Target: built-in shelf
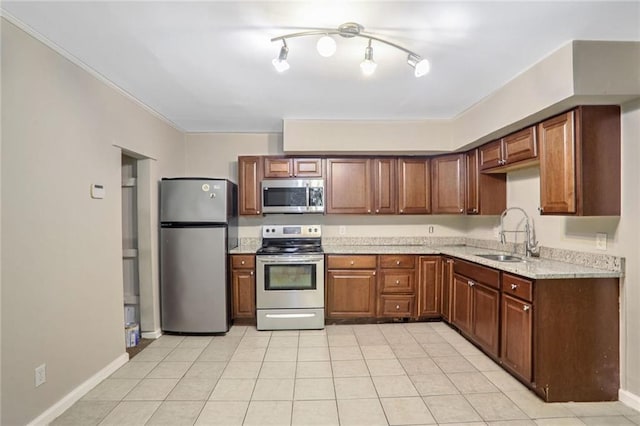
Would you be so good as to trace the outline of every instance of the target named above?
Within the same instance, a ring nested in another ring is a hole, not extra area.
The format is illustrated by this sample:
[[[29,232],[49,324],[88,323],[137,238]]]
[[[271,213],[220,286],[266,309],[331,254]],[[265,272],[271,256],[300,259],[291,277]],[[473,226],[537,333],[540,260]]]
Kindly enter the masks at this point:
[[[136,249],[123,249],[123,259],[133,259],[137,258],[138,254],[138,250]]]
[[[135,187],[136,185],[136,178],[132,177],[133,178],[123,178],[122,183],[122,187]]]

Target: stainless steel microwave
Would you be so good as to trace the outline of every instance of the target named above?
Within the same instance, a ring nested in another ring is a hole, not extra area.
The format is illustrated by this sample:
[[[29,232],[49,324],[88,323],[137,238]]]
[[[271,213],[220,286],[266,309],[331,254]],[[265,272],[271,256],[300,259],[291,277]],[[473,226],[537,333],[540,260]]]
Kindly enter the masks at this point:
[[[324,213],[325,209],[324,179],[268,179],[262,181],[261,185],[262,195],[262,213]]]

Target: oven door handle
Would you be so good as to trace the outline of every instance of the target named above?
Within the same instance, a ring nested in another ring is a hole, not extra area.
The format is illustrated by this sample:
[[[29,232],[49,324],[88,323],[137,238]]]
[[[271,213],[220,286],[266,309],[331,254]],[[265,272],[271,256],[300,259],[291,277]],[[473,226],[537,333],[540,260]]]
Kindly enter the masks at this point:
[[[268,313],[264,315],[268,318],[304,318],[315,317],[316,315],[315,313],[311,313],[281,314],[270,314]]]
[[[318,263],[324,260],[323,256],[311,256],[307,257],[295,256],[290,256],[285,255],[281,256],[275,256],[266,258],[264,257],[257,257],[257,261],[264,264],[279,263],[285,263],[289,264],[296,263]]]

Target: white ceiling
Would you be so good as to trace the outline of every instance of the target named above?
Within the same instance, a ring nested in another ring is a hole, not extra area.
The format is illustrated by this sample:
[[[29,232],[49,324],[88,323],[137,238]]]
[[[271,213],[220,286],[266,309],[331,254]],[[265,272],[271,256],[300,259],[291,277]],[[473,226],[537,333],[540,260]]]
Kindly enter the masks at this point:
[[[184,130],[192,132],[281,132],[283,118],[354,119],[412,119],[453,118],[570,40],[640,40],[640,2],[551,1],[547,2],[427,1],[303,1],[115,2],[2,1],[3,14],[29,27]],[[431,73],[416,79],[406,61],[406,54],[382,44],[373,43],[377,71],[372,77],[362,77],[359,67],[367,40],[359,38],[346,39],[336,36],[339,51],[331,58],[320,57],[315,50],[315,36],[288,40],[290,70],[278,75],[270,61],[278,54],[281,42],[270,42],[270,38],[310,28],[335,27],[347,21],[359,22],[368,31],[401,45],[431,60]]]

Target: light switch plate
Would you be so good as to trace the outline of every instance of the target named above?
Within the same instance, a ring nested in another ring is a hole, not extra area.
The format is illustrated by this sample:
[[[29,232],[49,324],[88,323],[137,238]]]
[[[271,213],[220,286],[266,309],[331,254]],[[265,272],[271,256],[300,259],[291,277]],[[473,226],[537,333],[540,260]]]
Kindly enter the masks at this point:
[[[607,233],[596,233],[596,248],[600,250],[607,250]]]
[[[91,187],[91,197],[94,199],[103,199],[105,196],[105,191],[106,193],[104,186],[100,184],[92,184]]]

